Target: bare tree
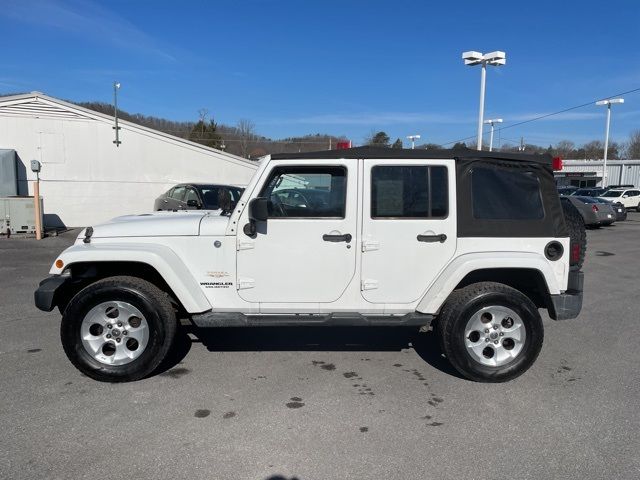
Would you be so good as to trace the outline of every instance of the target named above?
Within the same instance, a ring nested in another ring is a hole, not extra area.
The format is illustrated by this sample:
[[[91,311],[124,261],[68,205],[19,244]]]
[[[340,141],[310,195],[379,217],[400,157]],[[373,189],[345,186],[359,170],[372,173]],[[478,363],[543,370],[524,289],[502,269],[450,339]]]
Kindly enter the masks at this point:
[[[632,159],[640,159],[640,130],[635,130],[630,133],[629,139],[626,145],[626,154],[627,158]]]
[[[242,157],[248,158],[249,144],[255,137],[255,123],[248,119],[240,119],[237,124],[236,129],[239,137],[240,152]]]
[[[575,143],[569,140],[561,140],[556,144],[555,149],[555,153],[556,153],[563,158],[568,158],[575,149]]]
[[[206,119],[210,111],[206,108],[202,108],[198,110],[199,119],[199,123],[202,127],[201,134],[204,135],[206,128],[205,130],[205,125]]]

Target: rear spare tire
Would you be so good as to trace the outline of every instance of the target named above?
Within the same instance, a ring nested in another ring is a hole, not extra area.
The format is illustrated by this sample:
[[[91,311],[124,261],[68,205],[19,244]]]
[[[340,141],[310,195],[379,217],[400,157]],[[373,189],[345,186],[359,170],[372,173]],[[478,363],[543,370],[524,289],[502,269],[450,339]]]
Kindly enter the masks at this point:
[[[570,240],[570,247],[569,251],[570,259],[570,270],[575,271],[580,270],[583,264],[587,245],[585,222],[576,207],[569,200],[562,200],[561,202],[567,227],[569,232]]]

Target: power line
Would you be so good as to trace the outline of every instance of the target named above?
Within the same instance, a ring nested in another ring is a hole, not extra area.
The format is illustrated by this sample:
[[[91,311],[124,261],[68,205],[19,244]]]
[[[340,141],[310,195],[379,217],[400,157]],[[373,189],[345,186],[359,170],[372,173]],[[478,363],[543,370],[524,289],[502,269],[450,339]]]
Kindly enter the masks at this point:
[[[640,91],[640,87],[634,89],[604,97],[600,99],[567,108],[551,113],[542,115],[526,120],[505,126],[498,128],[499,134],[503,130],[540,120],[546,118],[564,113],[581,108],[592,105],[597,101],[625,95]],[[442,144],[443,146],[460,142],[477,137],[473,135],[471,136],[448,142]]]

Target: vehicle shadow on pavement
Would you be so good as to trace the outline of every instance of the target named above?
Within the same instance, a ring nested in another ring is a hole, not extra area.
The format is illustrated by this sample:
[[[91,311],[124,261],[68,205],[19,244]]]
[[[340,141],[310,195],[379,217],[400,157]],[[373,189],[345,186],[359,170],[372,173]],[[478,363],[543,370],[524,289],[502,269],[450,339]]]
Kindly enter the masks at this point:
[[[197,327],[183,325],[178,331],[175,345],[171,353],[155,373],[160,374],[178,365],[188,353],[193,342],[200,343],[212,352],[277,351],[354,351],[363,352],[386,351],[399,351],[412,347],[421,359],[433,367],[447,374],[460,377],[441,354],[436,335],[432,332],[420,333],[414,328],[360,327],[273,327],[229,328],[217,328],[201,329]]]

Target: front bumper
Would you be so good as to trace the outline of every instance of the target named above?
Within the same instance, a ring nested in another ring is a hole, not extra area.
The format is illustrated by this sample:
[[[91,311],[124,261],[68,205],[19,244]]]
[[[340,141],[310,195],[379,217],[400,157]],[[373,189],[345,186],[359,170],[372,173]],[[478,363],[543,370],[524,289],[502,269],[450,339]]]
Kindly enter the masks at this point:
[[[71,276],[54,275],[41,281],[38,288],[34,293],[35,306],[39,309],[47,312],[52,311],[55,306],[66,283],[71,280]]]
[[[581,310],[583,298],[583,290],[584,274],[580,271],[575,272],[570,272],[569,277],[568,288],[563,294],[555,295],[551,295],[551,304],[548,310],[549,316],[555,320],[563,320],[576,318],[579,314]]]

